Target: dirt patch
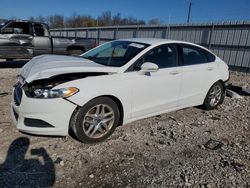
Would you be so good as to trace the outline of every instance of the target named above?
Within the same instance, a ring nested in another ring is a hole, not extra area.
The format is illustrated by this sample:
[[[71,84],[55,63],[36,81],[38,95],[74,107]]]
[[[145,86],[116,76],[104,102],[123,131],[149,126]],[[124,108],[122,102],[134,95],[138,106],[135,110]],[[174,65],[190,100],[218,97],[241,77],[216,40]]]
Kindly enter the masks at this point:
[[[213,187],[245,187],[250,186],[250,96],[245,96],[241,99],[231,99],[226,97],[225,102],[218,109],[211,111],[205,111],[199,108],[190,108],[138,121],[118,128],[108,140],[100,144],[88,145],[80,143],[70,137],[62,138],[29,136],[18,132],[10,120],[10,94],[17,75],[20,69],[7,69],[0,69],[0,93],[6,93],[0,96],[0,187],[16,187],[20,186],[33,187],[108,187],[166,187],[170,186]],[[231,72],[231,81],[234,85],[250,87],[250,74]]]

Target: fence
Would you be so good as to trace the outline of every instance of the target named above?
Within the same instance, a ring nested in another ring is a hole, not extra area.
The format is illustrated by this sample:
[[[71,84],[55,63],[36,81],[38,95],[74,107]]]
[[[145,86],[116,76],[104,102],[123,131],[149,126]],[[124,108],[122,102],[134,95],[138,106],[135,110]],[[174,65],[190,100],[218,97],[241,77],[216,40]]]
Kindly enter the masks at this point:
[[[220,57],[232,67],[241,68],[242,70],[249,71],[250,69],[250,21],[246,21],[242,22],[237,22],[215,23],[204,24],[174,25],[152,26],[129,26],[107,27],[76,28],[51,29],[52,36],[60,36],[65,37],[80,38],[95,39],[101,41],[112,40],[122,38],[147,37],[160,38],[164,38],[187,41],[199,44],[205,46],[211,50]]]

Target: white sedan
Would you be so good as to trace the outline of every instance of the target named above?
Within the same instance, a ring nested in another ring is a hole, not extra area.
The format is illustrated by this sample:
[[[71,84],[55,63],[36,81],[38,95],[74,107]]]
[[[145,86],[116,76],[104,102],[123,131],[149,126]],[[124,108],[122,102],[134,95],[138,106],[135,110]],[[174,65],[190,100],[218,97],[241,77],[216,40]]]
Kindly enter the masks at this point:
[[[87,143],[95,143],[106,139],[112,134],[116,127],[140,119],[192,106],[202,105],[208,110],[213,109],[222,103],[225,96],[225,83],[229,77],[228,66],[221,59],[205,48],[195,44],[179,41],[160,39],[150,39],[137,38],[133,39],[126,39],[109,42],[87,52],[79,57],[44,55],[33,58],[23,67],[13,91],[11,106],[12,118],[16,125],[17,129],[23,132],[42,135],[67,135],[71,129],[73,133],[80,141]]]

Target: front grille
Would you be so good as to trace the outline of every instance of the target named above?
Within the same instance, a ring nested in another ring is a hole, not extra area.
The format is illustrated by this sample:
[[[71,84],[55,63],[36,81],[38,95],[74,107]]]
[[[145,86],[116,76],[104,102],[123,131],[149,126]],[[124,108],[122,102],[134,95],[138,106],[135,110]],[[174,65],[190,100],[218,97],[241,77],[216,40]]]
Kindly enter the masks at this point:
[[[14,94],[13,92],[14,97],[14,101],[17,106],[19,106],[21,102],[23,93],[22,90],[20,83],[17,83],[14,87]]]

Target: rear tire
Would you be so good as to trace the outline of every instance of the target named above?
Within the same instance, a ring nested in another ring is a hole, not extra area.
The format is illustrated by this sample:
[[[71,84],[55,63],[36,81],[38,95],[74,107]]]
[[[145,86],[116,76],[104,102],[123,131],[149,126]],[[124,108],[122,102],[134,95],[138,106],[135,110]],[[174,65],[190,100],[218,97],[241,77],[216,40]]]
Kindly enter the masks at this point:
[[[120,114],[119,109],[117,105],[111,98],[105,97],[99,97],[90,101],[81,108],[80,108],[78,113],[76,113],[75,118],[71,118],[75,120],[70,123],[72,123],[71,128],[73,133],[80,142],[87,143],[95,143],[103,141],[109,137],[112,134],[119,123]]]
[[[78,56],[84,53],[85,51],[81,49],[72,49],[68,50],[68,53],[67,54],[71,56]]]
[[[14,60],[14,58],[6,58],[6,61],[10,62]]]
[[[210,110],[214,109],[221,104],[224,100],[226,91],[224,86],[223,85],[219,80],[218,82],[214,83],[209,90],[204,101],[203,106],[205,109]]]

